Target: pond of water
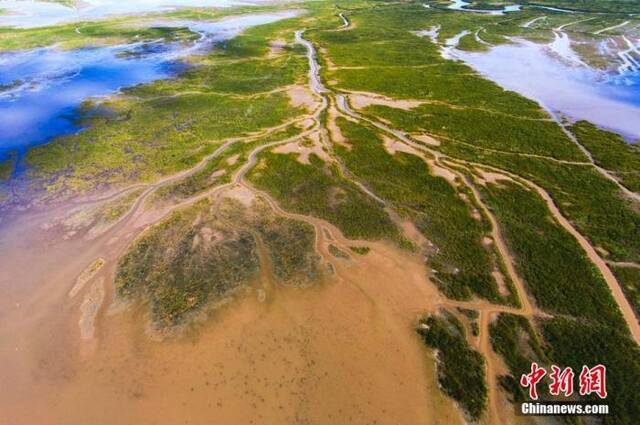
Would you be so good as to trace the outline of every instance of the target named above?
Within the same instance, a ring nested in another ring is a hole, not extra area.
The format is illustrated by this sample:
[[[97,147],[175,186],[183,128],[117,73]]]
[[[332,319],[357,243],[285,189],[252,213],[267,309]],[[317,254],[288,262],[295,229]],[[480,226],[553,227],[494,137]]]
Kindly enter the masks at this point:
[[[213,44],[233,37],[246,28],[294,16],[295,12],[247,15],[225,19],[219,22],[169,21],[159,21],[154,25],[161,26],[186,27],[202,36],[197,41],[187,47],[179,43],[136,43],[107,47],[66,50],[50,47],[21,51],[0,53],[0,155],[0,159],[12,151],[22,153],[32,146],[45,143],[55,137],[76,132],[81,129],[76,121],[78,108],[86,99],[113,94],[122,88],[176,76],[185,66],[181,60],[186,56],[208,51]]]

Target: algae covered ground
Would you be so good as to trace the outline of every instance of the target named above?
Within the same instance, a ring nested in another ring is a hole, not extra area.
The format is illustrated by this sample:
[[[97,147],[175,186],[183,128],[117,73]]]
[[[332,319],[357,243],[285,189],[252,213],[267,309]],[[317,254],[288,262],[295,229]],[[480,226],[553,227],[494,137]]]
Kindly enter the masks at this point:
[[[34,28],[0,29],[0,53],[52,47],[63,50],[86,49],[130,43],[166,43],[187,49],[202,36],[183,22],[211,23],[263,13],[280,14],[274,22],[249,26],[237,34],[180,59],[181,70],[169,78],[122,89],[110,96],[87,99],[74,113],[81,130],[21,152],[0,155],[0,213],[10,220],[33,213],[53,215],[38,229],[54,232],[62,244],[110,258],[106,270],[95,274],[110,285],[105,295],[115,308],[95,307],[96,297],[87,297],[95,329],[119,308],[139,308],[152,335],[178,341],[213,316],[223,324],[223,304],[241,305],[251,293],[264,303],[267,289],[292,290],[297,295],[347,288],[366,295],[371,329],[381,326],[377,295],[392,301],[410,285],[431,293],[423,299],[399,302],[384,310],[402,318],[402,327],[413,347],[370,346],[381,353],[419,352],[421,381],[434,366],[438,390],[459,407],[457,421],[494,424],[516,422],[518,403],[529,399],[519,380],[534,361],[545,367],[606,364],[609,389],[607,400],[575,395],[574,402],[607,402],[611,412],[605,416],[560,418],[569,423],[633,424],[638,418],[640,365],[640,150],[622,134],[558,114],[532,99],[505,89],[452,55],[453,50],[477,54],[518,41],[549,46],[571,27],[572,49],[582,63],[608,74],[639,59],[632,47],[619,55],[593,46],[639,41],[637,5],[630,1],[553,1],[519,2],[523,9],[502,14],[503,2],[471,2],[470,10],[453,10],[448,1],[348,1],[283,3],[223,8],[191,8]],[[370,294],[356,281],[372,271],[386,270],[386,283]],[[419,285],[405,276],[405,266],[419,276]],[[277,302],[267,301],[268,308],[279,312]],[[161,27],[159,21],[184,24]],[[331,319],[349,321],[346,314]]]

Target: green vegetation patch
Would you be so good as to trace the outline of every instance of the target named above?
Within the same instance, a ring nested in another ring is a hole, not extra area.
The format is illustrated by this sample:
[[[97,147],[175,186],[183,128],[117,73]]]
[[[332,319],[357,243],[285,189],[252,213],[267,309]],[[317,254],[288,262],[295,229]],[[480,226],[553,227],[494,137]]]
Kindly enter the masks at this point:
[[[15,167],[15,160],[11,157],[4,159],[0,159],[0,183],[9,179],[11,176]]]
[[[527,396],[519,383],[519,379],[522,374],[529,372],[531,363],[535,361],[540,364],[548,364],[548,360],[542,348],[540,340],[534,329],[526,318],[519,316],[504,313],[499,315],[495,321],[490,324],[490,336],[493,350],[502,356],[512,374],[500,376],[499,380],[501,384],[513,397],[513,401],[520,402],[525,401]],[[549,394],[543,386],[539,386],[539,393],[544,396]]]
[[[450,62],[432,64],[428,67],[412,68],[392,68],[340,69],[329,76],[338,80],[338,87],[344,89],[377,93],[396,98],[423,99],[428,101],[443,102],[463,108],[474,108],[503,113],[513,116],[521,116],[533,118],[543,118],[544,114],[538,105],[511,92],[507,92],[493,83],[474,74],[464,64]]]
[[[549,192],[562,214],[574,224],[579,232],[588,238],[601,252],[604,257],[616,261],[627,261],[640,262],[640,216],[635,205],[620,190],[617,186],[588,165],[562,164],[543,159],[499,154],[476,149],[471,146],[445,142],[441,147],[442,151],[452,156],[495,166],[534,181]]]
[[[142,294],[149,300],[153,321],[160,327],[172,326],[181,322],[187,314],[196,310],[211,299],[220,299],[246,282],[258,272],[259,264],[255,241],[248,231],[226,226],[210,214],[209,202],[202,202],[197,205],[174,213],[168,220],[150,229],[132,245],[119,262],[115,282],[116,290],[119,296]]]
[[[371,249],[370,247],[362,246],[350,246],[349,249],[355,253],[359,255],[365,255],[369,253]]]
[[[447,296],[458,299],[468,299],[475,295],[497,302],[503,301],[498,292],[496,283],[492,275],[495,252],[484,247],[481,242],[489,229],[489,224],[484,219],[478,220],[472,216],[472,206],[460,196],[471,199],[472,195],[462,187],[455,188],[444,178],[431,175],[427,164],[422,158],[400,152],[390,155],[384,148],[383,143],[372,129],[339,118],[338,123],[351,148],[335,146],[335,150],[350,171],[402,216],[412,221],[420,232],[436,246],[428,254],[428,266],[434,270],[432,279]]]
[[[491,340],[494,350],[502,355],[511,373],[499,378],[504,387],[512,393],[514,401],[528,401],[528,396],[519,384],[519,379],[522,374],[529,373],[531,362],[536,362],[549,370],[550,365],[554,364],[562,368],[571,367],[576,375],[574,384],[578,387],[577,376],[585,365],[592,367],[600,363],[607,367],[607,387],[608,395],[606,402],[610,407],[610,414],[599,418],[605,424],[634,424],[639,414],[640,396],[635,388],[640,377],[640,347],[625,333],[620,331],[616,326],[588,323],[568,317],[539,320],[534,328],[526,318],[507,314],[500,314],[490,327]],[[538,385],[538,392],[543,400],[551,399],[547,385]],[[574,395],[580,401],[602,402],[595,395],[582,397]],[[539,335],[536,328],[540,329]]]
[[[109,188],[144,181],[148,181],[192,167],[215,150],[224,139],[245,136],[266,128],[274,127],[302,113],[301,109],[291,107],[288,95],[281,89],[306,77],[304,54],[295,48],[285,48],[275,57],[265,57],[269,51],[269,41],[285,32],[292,38],[291,20],[284,20],[277,23],[251,28],[207,54],[194,59],[193,66],[176,78],[159,81],[126,89],[120,95],[95,103],[88,100],[81,110],[78,119],[84,128],[82,132],[57,139],[48,144],[34,148],[26,156],[27,170],[21,178],[33,188],[44,189],[33,196],[56,197]],[[191,180],[192,185],[203,183]]]
[[[353,184],[343,178],[335,164],[325,163],[314,154],[309,155],[310,164],[303,164],[296,160],[296,154],[278,154],[270,152],[265,152],[259,155],[260,162],[248,175],[249,180],[258,187],[267,191],[278,200],[285,209],[322,218],[338,226],[347,238],[378,239],[387,238],[393,240],[399,240],[399,232],[381,205],[367,196]]]
[[[187,94],[175,97],[153,99],[143,102],[128,98],[109,101],[108,105],[113,109],[113,116],[93,119],[92,125],[77,135],[60,138],[53,143],[32,149],[26,157],[31,168],[26,172],[32,179],[41,181],[49,191],[55,192],[65,190],[92,190],[97,184],[114,185],[149,180],[193,166],[205,156],[214,150],[222,139],[277,125],[293,115],[287,96],[281,92],[248,99],[240,99],[212,94]]]
[[[487,400],[487,387],[485,379],[485,362],[481,355],[470,347],[465,338],[465,333],[461,323],[452,314],[446,313],[442,316],[432,316],[424,318],[419,321],[417,331],[426,345],[437,350],[437,357],[438,377],[440,384],[445,392],[460,404],[473,420],[478,420],[485,409]]]
[[[319,257],[314,250],[315,230],[310,224],[286,218],[273,216],[264,208],[260,208],[251,221],[252,227],[258,233],[268,252],[274,274],[280,281],[289,285],[304,286],[320,278]]]
[[[442,58],[439,47],[427,39],[414,33],[437,26],[442,41],[464,30],[481,29],[483,24],[490,24],[493,32],[518,32],[518,26],[512,23],[504,26],[493,25],[497,20],[487,16],[464,14],[439,13],[425,10],[420,4],[363,9],[349,14],[356,26],[348,31],[313,33],[313,40],[325,50],[333,63],[339,67],[349,67],[325,72],[327,80],[337,80],[337,88],[373,92],[397,98],[421,99],[446,102],[458,106],[482,108],[514,115],[538,118],[545,117],[546,113],[534,102],[512,92],[506,91],[494,83],[483,78],[466,65]]]
[[[600,417],[604,424],[627,425],[635,424],[640,416],[640,394],[637,390],[640,379],[640,347],[625,333],[614,327],[598,324],[585,323],[581,321],[564,318],[559,318],[551,320],[545,320],[540,323],[545,342],[545,350],[552,361],[559,365],[572,367],[574,371],[581,371],[583,365],[594,366],[601,363],[607,367],[607,388],[608,396],[605,403],[609,405],[610,415]],[[596,403],[602,402],[597,396],[593,395],[584,398]]]
[[[276,216],[263,204],[255,203],[249,208],[232,199],[225,199],[217,209],[207,200],[177,211],[161,223],[152,227],[131,245],[118,264],[115,281],[116,293],[122,297],[141,296],[149,302],[154,324],[160,328],[170,327],[183,323],[190,314],[196,312],[207,303],[221,300],[256,277],[262,265],[266,264],[277,280],[288,285],[307,285],[320,278],[319,257],[314,251],[315,236],[313,227],[305,223]]]
[[[599,129],[594,125],[586,121],[580,121],[571,127],[571,131],[575,134],[579,141],[592,155],[596,163],[607,170],[613,171],[625,186],[632,191],[640,192],[640,147],[637,145],[626,143],[622,137],[615,133]]]
[[[138,189],[119,197],[115,200],[104,205],[98,212],[99,219],[98,224],[109,224],[115,222],[127,213],[142,193],[144,189]]]
[[[161,187],[154,194],[154,199],[158,201],[178,202],[204,192],[207,190],[230,182],[233,174],[248,160],[248,156],[252,150],[263,144],[292,137],[300,132],[299,128],[293,125],[251,142],[243,142],[239,141],[232,144],[216,156],[208,160],[202,168],[190,175],[173,183]]]
[[[211,93],[238,95],[246,95],[266,92],[296,83],[299,79],[305,75],[306,63],[304,56],[292,53],[289,48],[288,53],[268,60],[262,57],[252,58],[237,62],[226,61],[221,57],[212,56],[209,63],[205,62],[183,73],[179,79],[170,79],[159,81],[151,85],[146,85],[130,90],[131,95],[161,96],[173,94],[177,92],[206,94]]]
[[[65,48],[77,48],[91,46],[111,45],[127,43],[134,41],[143,43],[160,39],[167,41],[189,41],[194,40],[199,36],[186,28],[176,28],[144,26],[137,24],[130,18],[115,19],[32,28],[0,28],[0,50],[18,50],[46,46],[56,44]]]
[[[492,184],[479,187],[486,203],[494,212],[503,232],[509,248],[513,254],[518,272],[526,283],[528,289],[535,299],[538,306],[552,313],[566,314],[595,321],[624,326],[619,310],[604,280],[573,237],[558,225],[549,213],[545,202],[535,194],[515,184],[501,182],[500,186]]]
[[[349,254],[348,254],[335,245],[333,244],[329,244],[328,249],[331,254],[335,257],[340,259],[344,259],[346,260],[350,259],[350,258]]]
[[[468,108],[457,108],[444,105],[427,104],[408,111],[382,106],[371,106],[366,112],[392,122],[394,126],[410,132],[423,132],[484,148],[513,153],[522,153],[542,155],[567,160],[586,161],[585,157],[564,133],[556,123],[548,120],[531,120],[503,114],[497,114],[487,110]]]
[[[640,268],[628,267],[617,267],[610,267],[616,278],[620,284],[635,313],[640,321]]]

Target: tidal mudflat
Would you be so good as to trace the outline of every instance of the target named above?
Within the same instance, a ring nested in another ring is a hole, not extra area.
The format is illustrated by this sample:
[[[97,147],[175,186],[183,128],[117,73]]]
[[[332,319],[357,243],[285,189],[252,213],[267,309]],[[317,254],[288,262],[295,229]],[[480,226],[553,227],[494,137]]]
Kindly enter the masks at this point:
[[[617,17],[574,17],[528,8],[505,14],[446,9],[449,2],[432,3],[343,1],[320,1],[295,4],[306,13],[255,27],[247,14],[280,13],[289,4],[221,10],[200,8],[44,28],[0,30],[0,46],[16,54],[47,51],[79,53],[78,45],[117,50],[114,58],[125,61],[156,60],[171,73],[83,104],[81,130],[28,150],[24,172],[12,173],[13,161],[0,162],[0,318],[0,381],[12,390],[0,392],[0,422],[63,425],[114,423],[271,424],[289,423],[530,424],[513,402],[527,396],[517,382],[534,361],[546,367],[608,364],[610,423],[633,423],[640,414],[637,388],[640,360],[635,273],[616,273],[640,264],[640,150],[585,120],[568,126],[555,109],[500,86],[465,64],[462,54],[490,55],[510,40],[518,48],[521,37],[538,43],[546,60],[580,72],[604,57],[584,48],[578,34],[596,34],[590,40],[610,40],[612,58],[638,36]],[[13,79],[3,87],[7,97],[29,93],[29,84]],[[630,72],[637,53],[628,50],[624,69]],[[38,69],[48,67],[38,61],[31,85],[38,90]],[[631,80],[608,81],[624,92]],[[539,387],[541,399],[551,398],[546,385]],[[530,69],[510,69],[525,80]],[[172,66],[189,63],[184,73]]]

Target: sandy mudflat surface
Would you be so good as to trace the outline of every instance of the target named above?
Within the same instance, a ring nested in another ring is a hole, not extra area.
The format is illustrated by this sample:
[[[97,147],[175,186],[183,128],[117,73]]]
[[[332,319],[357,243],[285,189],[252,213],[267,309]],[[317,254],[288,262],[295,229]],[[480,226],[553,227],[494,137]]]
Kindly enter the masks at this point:
[[[425,103],[424,101],[418,100],[396,99],[391,98],[377,94],[362,92],[354,92],[349,95],[350,102],[355,109],[362,109],[372,105],[378,105],[407,110],[417,107]]]
[[[198,424],[223,423],[227,424],[334,423],[365,423],[440,424],[460,423],[461,417],[455,406],[438,391],[432,358],[412,329],[417,315],[433,308],[439,299],[436,289],[427,282],[421,259],[381,244],[373,244],[371,253],[334,263],[336,274],[322,283],[307,289],[284,288],[265,276],[183,336],[156,342],[145,334],[146,307],[135,306],[108,314],[112,293],[111,278],[115,255],[138,230],[126,227],[91,242],[81,239],[49,243],[55,236],[37,227],[38,218],[15,223],[0,245],[16,242],[13,248],[1,261],[0,287],[5,295],[0,302],[0,376],[13,390],[0,392],[0,422],[11,424],[111,424],[117,423]],[[97,258],[104,258],[107,264],[72,299],[67,295],[79,276]],[[25,272],[22,265],[42,256],[42,260]],[[104,305],[99,285],[104,275]]]

